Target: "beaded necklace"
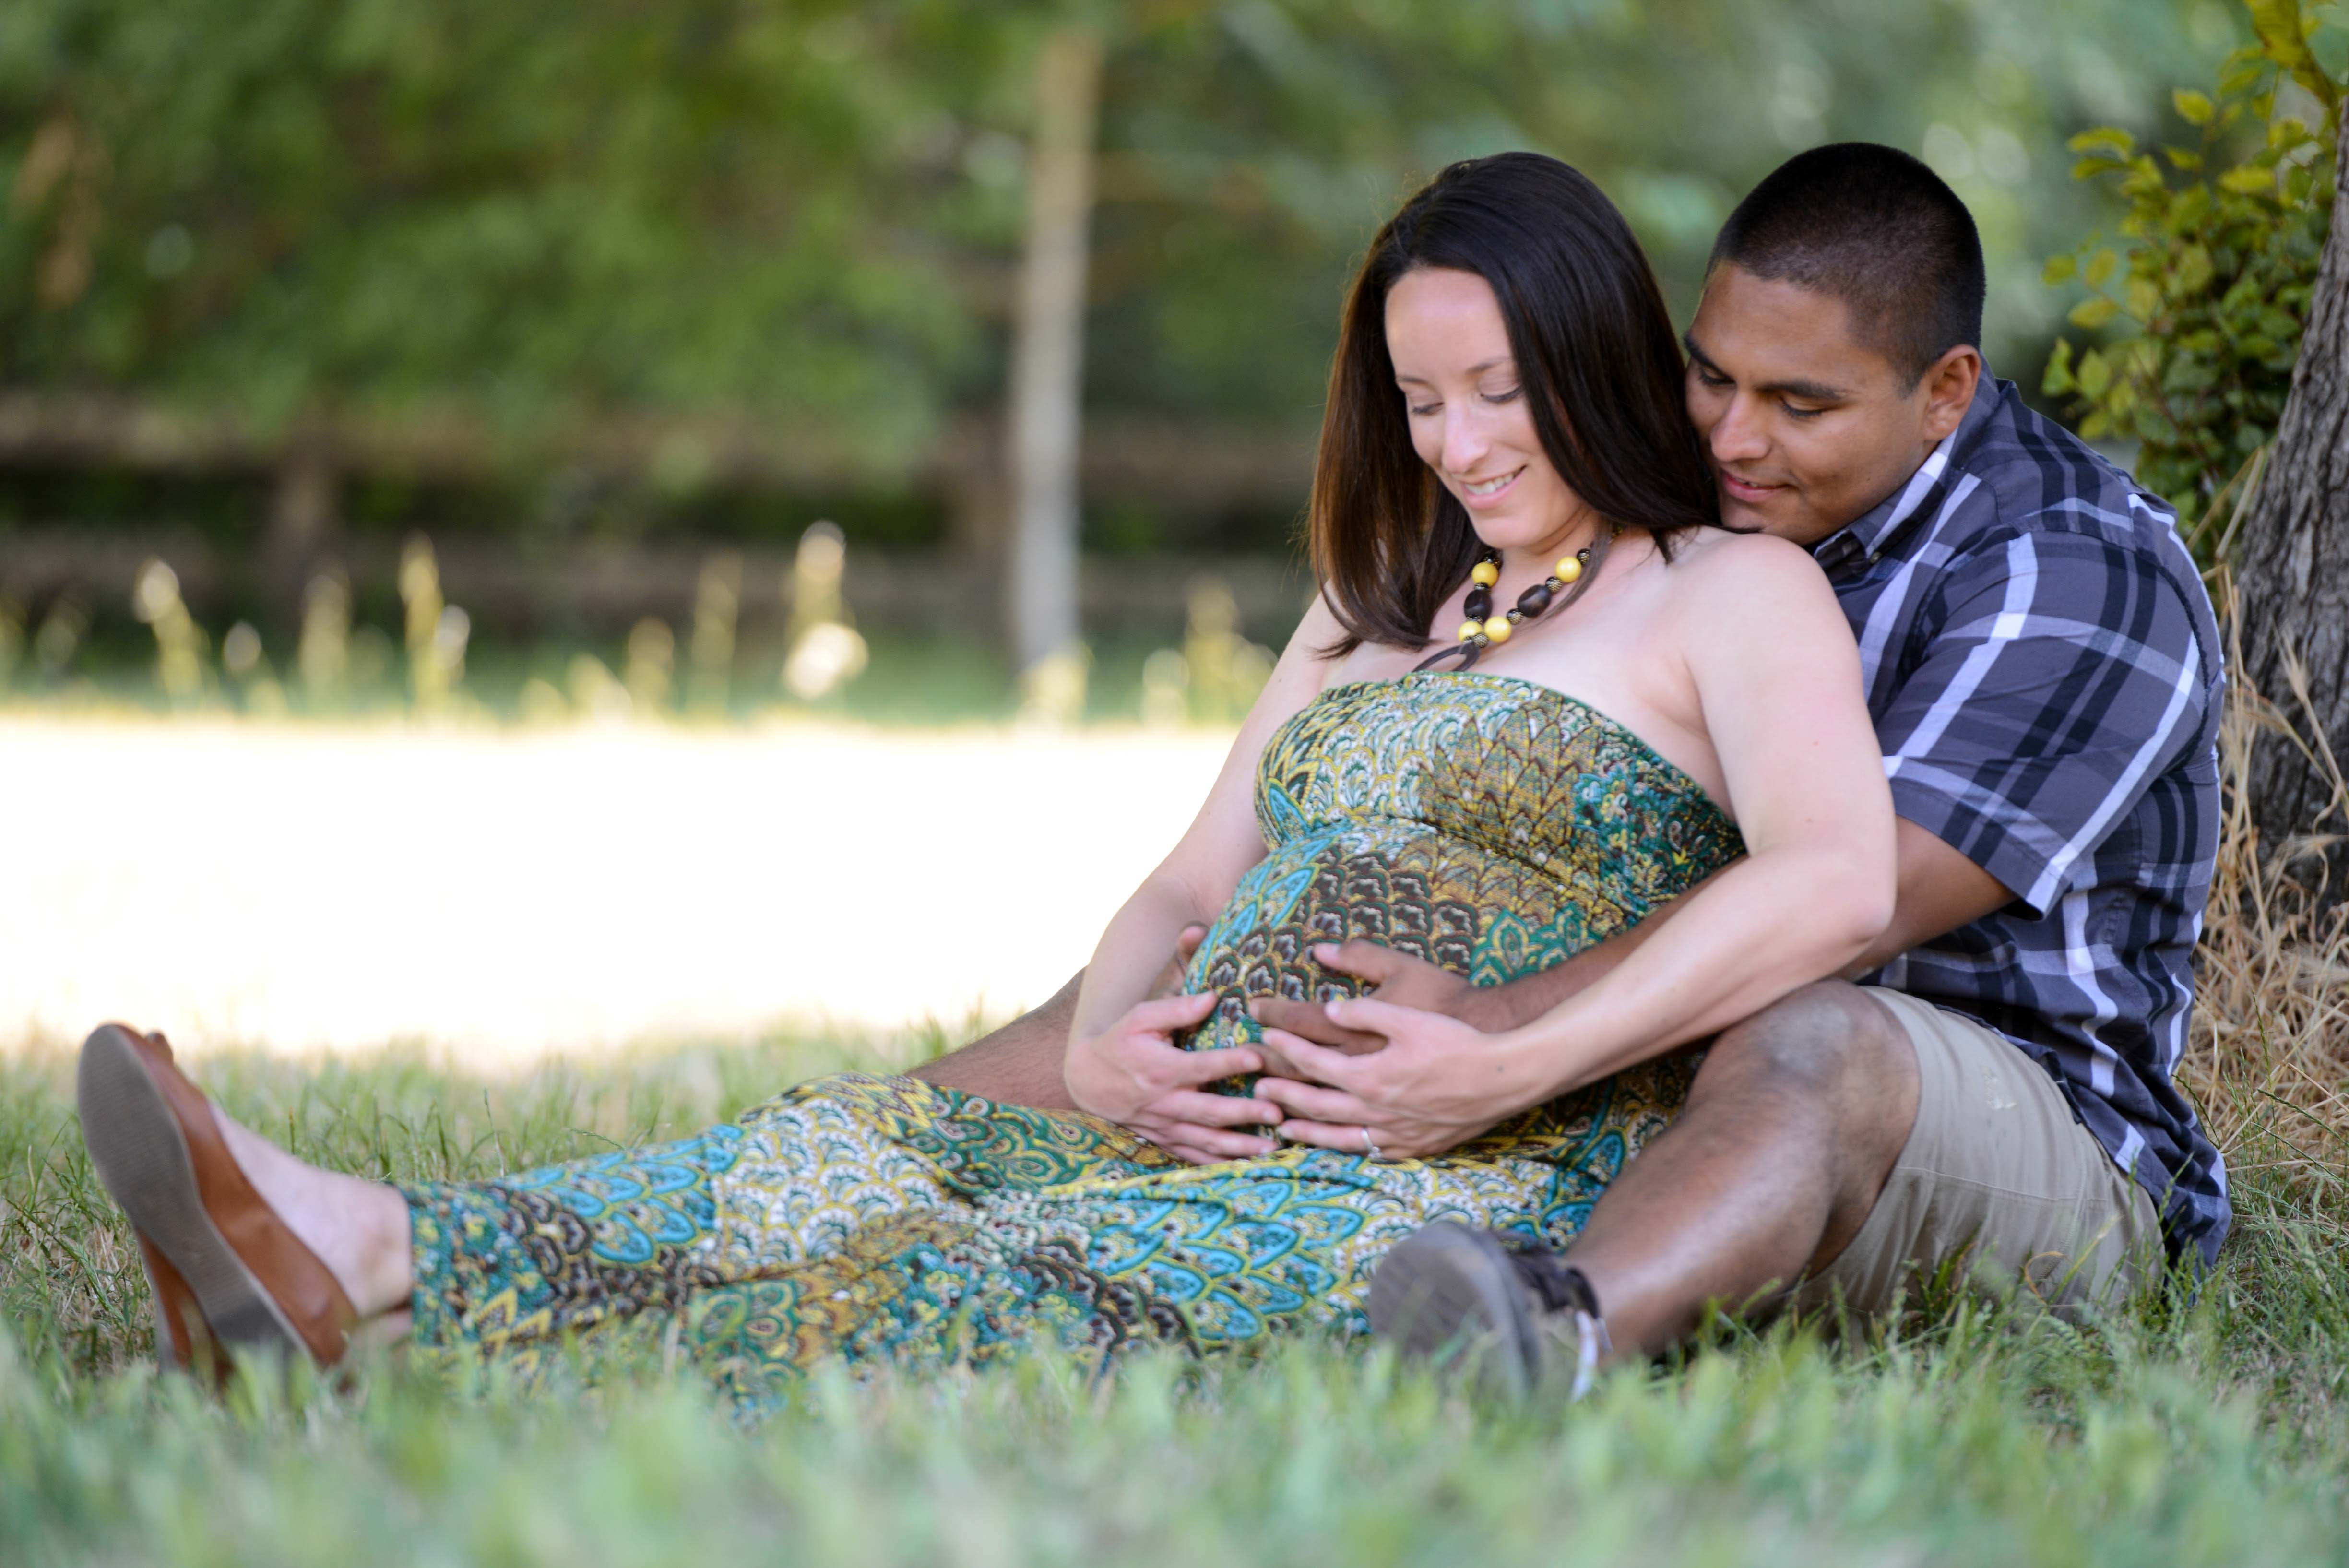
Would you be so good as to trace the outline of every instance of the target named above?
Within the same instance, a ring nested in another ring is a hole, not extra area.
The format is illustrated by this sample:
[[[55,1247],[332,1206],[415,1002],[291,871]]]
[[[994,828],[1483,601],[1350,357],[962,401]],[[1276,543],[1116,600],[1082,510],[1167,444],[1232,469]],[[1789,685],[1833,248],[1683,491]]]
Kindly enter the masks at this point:
[[[1616,530],[1609,526],[1572,555],[1561,558],[1545,580],[1526,589],[1505,616],[1492,614],[1492,590],[1499,576],[1500,552],[1487,545],[1470,572],[1471,587],[1463,605],[1467,618],[1459,627],[1456,643],[1433,654],[1414,667],[1413,672],[1427,670],[1448,659],[1458,656],[1460,672],[1471,669],[1487,648],[1507,641],[1519,622],[1537,618],[1557,604],[1561,608],[1586,591],[1612,541]],[[1561,600],[1556,597],[1570,584],[1574,587]]]

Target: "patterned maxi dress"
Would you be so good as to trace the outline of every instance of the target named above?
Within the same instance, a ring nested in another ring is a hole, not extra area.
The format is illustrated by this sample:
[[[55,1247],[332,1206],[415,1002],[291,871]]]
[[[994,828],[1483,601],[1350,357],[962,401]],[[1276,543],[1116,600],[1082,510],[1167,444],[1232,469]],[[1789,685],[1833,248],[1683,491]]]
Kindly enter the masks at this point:
[[[696,1137],[481,1182],[411,1186],[415,1342],[449,1352],[488,1351],[533,1365],[567,1337],[644,1333],[751,1407],[779,1402],[801,1373],[826,1359],[918,1365],[983,1361],[1039,1339],[1102,1364],[1137,1343],[1230,1351],[1302,1326],[1360,1333],[1369,1273],[1389,1246],[1444,1216],[1563,1242],[1627,1159],[1670,1120],[1692,1073],[1685,1059],[1643,1065],[1533,1110],[1442,1158],[1394,1162],[1299,1147],[1259,1158],[1187,1168],[1109,1122],[1007,1106],[902,1076],[837,1075],[807,1083]],[[1189,987],[1223,997],[1192,1044],[1254,1039],[1244,997],[1351,995],[1350,983],[1310,964],[1309,942],[1370,937],[1491,984],[1547,967],[1627,927],[1743,851],[1737,831],[1697,785],[1619,724],[1548,688],[1506,676],[1443,672],[1330,688],[1274,734],[1257,774],[1257,810],[1269,853],[1237,888],[1193,961]]]

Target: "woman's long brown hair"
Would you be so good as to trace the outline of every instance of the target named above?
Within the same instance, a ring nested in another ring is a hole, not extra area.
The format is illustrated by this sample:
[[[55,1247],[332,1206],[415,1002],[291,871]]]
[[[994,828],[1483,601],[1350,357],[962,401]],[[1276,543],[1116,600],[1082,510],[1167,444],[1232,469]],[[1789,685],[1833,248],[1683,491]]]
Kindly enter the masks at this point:
[[[1685,411],[1681,350],[1651,266],[1620,214],[1590,181],[1568,165],[1538,153],[1513,152],[1453,164],[1411,199],[1375,237],[1346,302],[1319,444],[1308,517],[1315,576],[1346,633],[1327,655],[1339,658],[1364,642],[1423,649],[1435,614],[1464,578],[1480,547],[1465,510],[1416,454],[1383,329],[1387,294],[1404,275],[1426,266],[1471,272],[1486,280],[1497,300],[1542,450],[1567,485],[1608,523],[1651,532],[1667,556],[1680,529],[1719,525],[1713,475]]]

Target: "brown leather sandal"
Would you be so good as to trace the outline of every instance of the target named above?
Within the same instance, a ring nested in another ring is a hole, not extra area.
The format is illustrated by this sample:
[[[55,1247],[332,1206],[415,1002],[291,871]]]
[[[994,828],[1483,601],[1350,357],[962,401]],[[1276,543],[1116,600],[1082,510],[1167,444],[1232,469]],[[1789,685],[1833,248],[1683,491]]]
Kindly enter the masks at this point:
[[[300,1351],[323,1366],[342,1359],[357,1314],[330,1271],[256,1192],[227,1147],[206,1097],[176,1069],[168,1042],[117,1023],[95,1030],[81,1050],[77,1096],[85,1140],[101,1180],[137,1233],[158,1312],[158,1355],[166,1366],[183,1366],[223,1377],[230,1365],[221,1351],[244,1348],[282,1355]]]

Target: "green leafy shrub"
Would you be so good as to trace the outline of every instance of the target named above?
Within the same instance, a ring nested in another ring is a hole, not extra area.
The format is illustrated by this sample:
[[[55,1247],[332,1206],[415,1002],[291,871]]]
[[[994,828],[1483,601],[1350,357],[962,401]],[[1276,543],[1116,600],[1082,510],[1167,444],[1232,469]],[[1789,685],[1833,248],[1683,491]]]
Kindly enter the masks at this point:
[[[2178,115],[2200,133],[2200,147],[2142,149],[2127,130],[2102,127],[2073,138],[2075,179],[2111,181],[2128,206],[2115,246],[2098,237],[2045,264],[2050,286],[2078,279],[2091,291],[2069,314],[2073,326],[2106,337],[2077,355],[2070,339],[2059,339],[2044,372],[2044,391],[2071,400],[2083,436],[2138,441],[2137,477],[2177,506],[2182,524],[2207,545],[2207,524],[2273,435],[2289,390],[2333,201],[2341,88],[2311,47],[2318,25],[2304,0],[2248,0],[2258,40],[2226,58],[2212,93],[2180,88],[2172,99]],[[2317,124],[2279,109],[2279,93],[2315,108]]]

